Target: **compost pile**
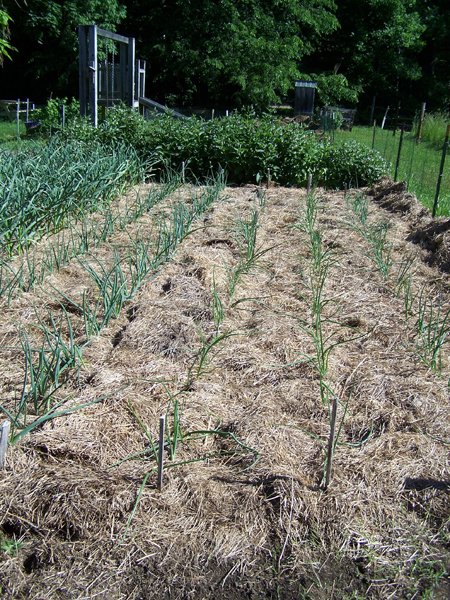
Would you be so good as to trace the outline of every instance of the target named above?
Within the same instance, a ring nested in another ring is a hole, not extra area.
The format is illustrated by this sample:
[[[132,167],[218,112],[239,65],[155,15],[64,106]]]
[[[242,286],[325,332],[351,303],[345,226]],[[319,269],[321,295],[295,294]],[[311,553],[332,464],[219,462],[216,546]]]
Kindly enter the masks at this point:
[[[68,406],[84,408],[45,422],[9,448],[0,483],[1,525],[0,583],[3,598],[184,598],[411,598],[433,591],[436,598],[447,597],[449,489],[447,463],[450,434],[448,341],[432,361],[425,343],[426,323],[450,309],[448,259],[429,260],[430,254],[444,253],[412,242],[413,228],[418,236],[420,210],[392,212],[377,190],[367,204],[363,192],[316,192],[315,217],[308,230],[305,190],[249,186],[224,189],[220,197],[197,219],[168,261],[151,271],[134,296],[84,347],[80,367],[67,371],[55,396]],[[153,210],[108,239],[81,261],[73,260],[30,291],[18,294],[2,307],[0,364],[3,402],[11,409],[21,394],[25,374],[20,332],[37,341],[50,313],[66,325],[68,314],[75,338],[85,337],[83,299],[95,303],[99,293],[83,261],[98,269],[124,255],[132,240],[143,240],[179,201],[191,206],[193,190],[187,186],[176,191]],[[321,293],[320,334],[327,353],[325,392],[317,367],[317,321],[313,320],[314,238],[328,263]],[[331,483],[323,490],[323,471],[330,426],[330,407],[321,397],[329,388],[338,399],[338,423]],[[157,489],[155,452],[160,414],[166,416],[165,470],[162,489]]]

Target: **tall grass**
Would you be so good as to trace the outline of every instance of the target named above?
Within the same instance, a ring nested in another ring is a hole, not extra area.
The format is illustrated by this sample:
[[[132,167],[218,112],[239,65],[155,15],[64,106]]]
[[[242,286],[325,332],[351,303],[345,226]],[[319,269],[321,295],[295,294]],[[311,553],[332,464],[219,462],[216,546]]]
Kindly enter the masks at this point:
[[[422,142],[426,142],[440,149],[442,148],[442,144],[445,136],[447,126],[450,122],[450,117],[449,113],[439,112],[427,113],[424,118],[421,135]],[[414,126],[416,133],[419,125],[416,119]]]

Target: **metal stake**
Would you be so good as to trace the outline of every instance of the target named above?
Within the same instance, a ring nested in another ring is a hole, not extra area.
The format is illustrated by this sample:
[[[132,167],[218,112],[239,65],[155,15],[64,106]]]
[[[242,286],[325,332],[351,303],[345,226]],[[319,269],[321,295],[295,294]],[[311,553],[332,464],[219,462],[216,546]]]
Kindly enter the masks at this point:
[[[450,131],[450,123],[447,126],[444,144],[443,144],[441,160],[439,174],[437,182],[436,191],[433,205],[432,216],[435,217],[436,215],[439,199],[441,185],[444,169],[446,156],[448,148],[449,143]]]
[[[395,168],[394,181],[397,181],[397,178],[400,160],[402,146],[403,142],[404,130],[404,126],[402,123],[399,143],[397,157],[396,164]]]

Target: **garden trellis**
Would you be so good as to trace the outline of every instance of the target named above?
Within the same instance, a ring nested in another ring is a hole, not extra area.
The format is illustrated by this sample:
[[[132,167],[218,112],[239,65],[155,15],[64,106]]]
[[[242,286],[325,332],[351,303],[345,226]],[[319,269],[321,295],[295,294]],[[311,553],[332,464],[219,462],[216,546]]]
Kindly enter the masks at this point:
[[[145,97],[145,61],[135,60],[135,38],[127,37],[100,28],[95,25],[83,25],[78,27],[79,47],[79,87],[80,111],[82,116],[89,115],[94,128],[98,123],[98,105],[109,107],[119,102],[123,102],[134,109],[139,107],[139,99]],[[99,61],[98,50],[98,37],[118,43],[118,50],[117,55],[113,52],[108,52],[105,60]]]

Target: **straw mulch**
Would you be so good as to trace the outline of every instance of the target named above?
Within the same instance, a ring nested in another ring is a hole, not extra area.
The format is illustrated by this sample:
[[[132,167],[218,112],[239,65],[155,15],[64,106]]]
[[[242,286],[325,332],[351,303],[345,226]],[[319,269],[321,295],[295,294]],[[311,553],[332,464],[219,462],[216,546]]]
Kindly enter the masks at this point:
[[[20,541],[18,550],[0,553],[0,584],[4,598],[204,599],[209,598],[418,598],[434,589],[435,598],[446,598],[449,590],[444,574],[448,553],[449,478],[447,461],[450,438],[448,384],[450,373],[448,345],[444,347],[442,374],[433,373],[418,357],[413,317],[405,319],[403,298],[395,293],[395,276],[405,257],[418,253],[413,270],[414,292],[425,289],[448,310],[449,292],[447,275],[424,262],[416,245],[409,241],[410,223],[376,203],[370,205],[370,221],[389,221],[394,264],[389,281],[384,280],[374,264],[368,243],[355,231],[344,193],[319,191],[320,203],[318,226],[335,259],[326,284],[325,332],[338,344],[330,354],[328,380],[341,401],[338,416],[341,425],[331,485],[325,493],[320,487],[329,422],[328,407],[321,405],[317,372],[306,358],[315,351],[307,329],[310,322],[309,253],[305,234],[296,226],[306,206],[303,190],[247,187],[225,190],[224,199],[215,205],[180,246],[174,258],[148,281],[125,311],[87,347],[81,369],[68,378],[63,390],[72,406],[100,398],[98,404],[49,422],[10,449],[0,483],[2,550],[7,539]],[[90,284],[79,265],[74,264],[53,275],[48,286],[17,298],[1,315],[4,349],[0,358],[4,397],[11,401],[20,391],[23,368],[20,353],[10,350],[18,322],[31,330],[36,311],[58,310],[54,287],[75,296]],[[176,397],[182,434],[172,466],[167,447],[164,489],[157,491],[150,437],[156,442],[159,416],[166,413],[172,429]],[[237,222],[249,220],[254,209],[260,212],[256,249],[268,251],[238,280],[233,296],[229,292],[230,276],[244,252]],[[211,293],[214,287],[223,304],[224,318],[219,331],[225,335],[200,363],[201,351],[215,336]],[[105,262],[112,246],[124,244],[133,227],[96,253]]]

